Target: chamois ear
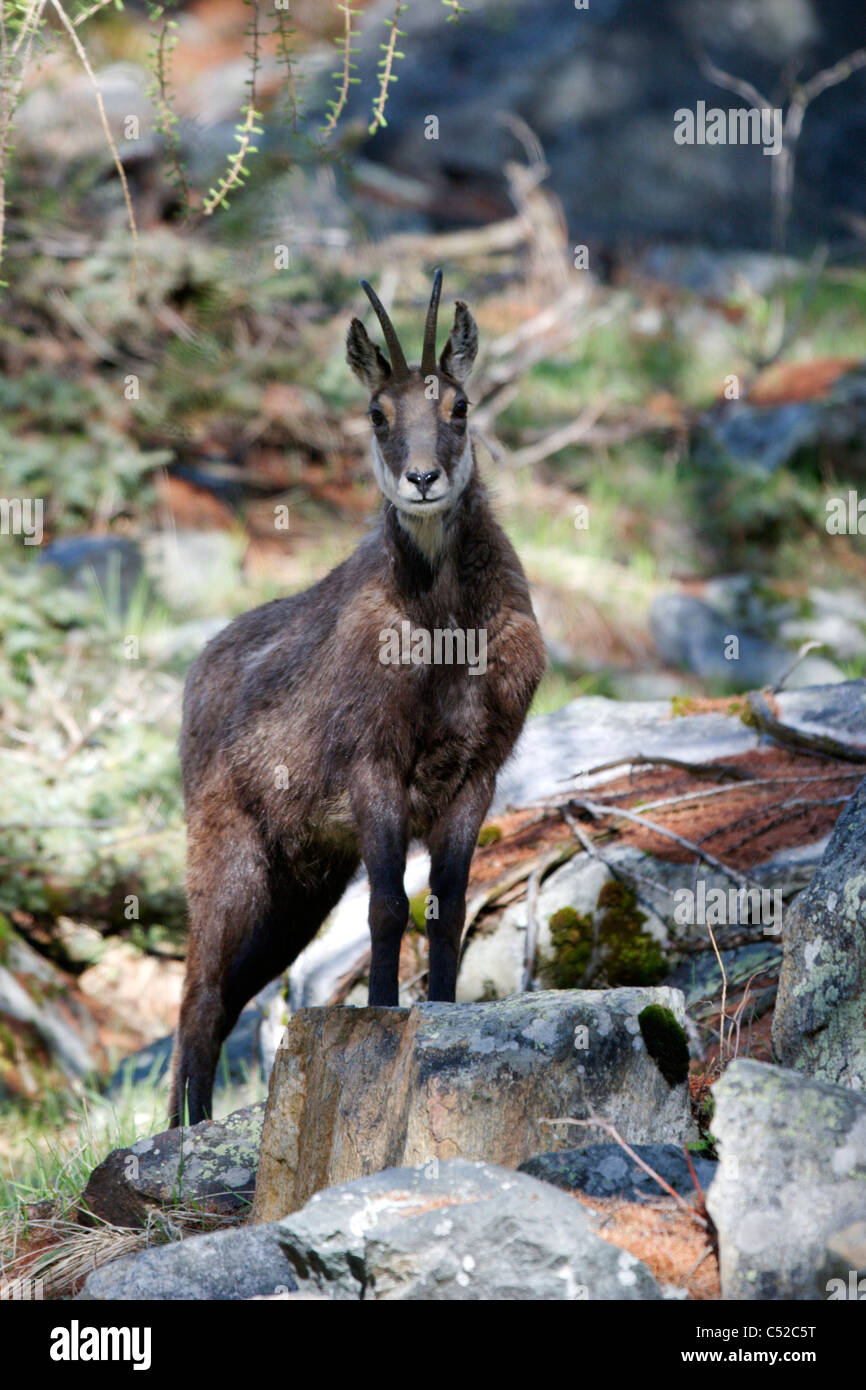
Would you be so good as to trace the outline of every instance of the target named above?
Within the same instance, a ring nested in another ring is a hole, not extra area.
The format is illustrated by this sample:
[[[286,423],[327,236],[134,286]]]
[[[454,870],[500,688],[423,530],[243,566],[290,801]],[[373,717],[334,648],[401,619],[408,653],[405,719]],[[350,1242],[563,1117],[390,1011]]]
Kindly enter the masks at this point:
[[[463,383],[470,374],[478,350],[478,332],[476,323],[464,302],[457,300],[455,307],[455,319],[450,335],[440,357],[440,367],[442,372],[450,376],[459,383]]]
[[[362,322],[357,318],[353,318],[347,334],[347,362],[357,379],[372,393],[379,389],[391,374],[391,366],[380,350],[370,339]]]

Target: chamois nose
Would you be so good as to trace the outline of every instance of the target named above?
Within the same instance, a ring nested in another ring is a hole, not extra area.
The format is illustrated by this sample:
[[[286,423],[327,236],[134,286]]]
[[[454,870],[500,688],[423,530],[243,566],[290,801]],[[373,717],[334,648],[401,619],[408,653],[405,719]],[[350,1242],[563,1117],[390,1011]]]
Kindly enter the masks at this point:
[[[432,485],[439,477],[441,473],[441,469],[436,469],[423,473],[413,471],[406,474],[407,480],[416,486],[424,498]]]

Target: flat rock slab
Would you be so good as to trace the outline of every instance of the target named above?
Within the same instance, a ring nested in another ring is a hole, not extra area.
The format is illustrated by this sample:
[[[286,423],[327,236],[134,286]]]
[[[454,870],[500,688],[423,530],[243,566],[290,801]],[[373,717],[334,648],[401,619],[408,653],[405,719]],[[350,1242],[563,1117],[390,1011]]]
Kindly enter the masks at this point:
[[[866,1099],[850,1090],[744,1058],[732,1063],[713,1089],[715,1104],[712,1126],[719,1147],[720,1165],[708,1195],[708,1209],[718,1229],[722,1292],[725,1299],[826,1300],[833,1294],[829,1279],[840,1275],[840,1250],[855,1259],[856,1232],[851,1229],[866,1213]]]
[[[313,1285],[339,1300],[419,1301],[657,1299],[663,1296],[654,1278],[636,1257],[598,1238],[591,1218],[573,1198],[531,1177],[483,1163],[433,1160],[424,1167],[392,1169],[317,1194],[302,1210],[278,1223],[279,1241],[302,1287]]]
[[[634,756],[667,756],[698,763],[749,752],[762,745],[761,735],[738,716],[713,711],[673,717],[671,701],[620,701],[600,696],[579,698],[556,711],[527,721],[513,757],[500,772],[491,812],[493,816],[510,805],[519,806],[561,795],[569,777],[598,764]],[[866,680],[857,680],[784,691],[775,696],[781,722],[800,732],[866,747]],[[587,779],[584,786],[591,786],[624,772],[621,766]]]
[[[520,1171],[570,1192],[578,1191],[592,1197],[619,1197],[627,1201],[637,1201],[647,1197],[655,1199],[667,1195],[658,1182],[642,1168],[616,1143],[608,1143],[537,1155],[520,1165]],[[690,1197],[697,1191],[683,1149],[671,1144],[632,1145],[636,1154],[680,1195]],[[705,1194],[716,1173],[717,1162],[692,1155],[692,1167]]]
[[[78,1299],[84,1301],[146,1300],[236,1300],[293,1293],[298,1287],[273,1227],[242,1226],[236,1229],[189,1237],[179,1242],[151,1247],[140,1254],[114,1261],[90,1274]]]
[[[92,1173],[82,1196],[82,1222],[88,1225],[86,1213],[116,1225],[131,1227],[144,1226],[154,1209],[197,1202],[212,1212],[226,1215],[248,1213],[253,1196],[265,1105],[261,1102],[231,1114],[221,1121],[204,1121],[192,1127],[172,1129],[140,1141],[128,1148],[113,1151]]]
[[[302,1010],[292,1018],[275,1060],[263,1132],[253,1219],[270,1222],[302,1207],[316,1191],[385,1169],[452,1158],[483,1160],[513,1168],[539,1152],[601,1139],[601,1130],[545,1122],[586,1118],[591,1111],[614,1124],[628,1142],[683,1142],[693,1135],[686,1079],[667,1080],[643,1040],[638,1016],[649,1005],[662,1005],[682,1024],[683,996],[667,988],[625,988],[606,991],[545,991],[479,1004],[426,1003],[407,1009],[334,1007]]]

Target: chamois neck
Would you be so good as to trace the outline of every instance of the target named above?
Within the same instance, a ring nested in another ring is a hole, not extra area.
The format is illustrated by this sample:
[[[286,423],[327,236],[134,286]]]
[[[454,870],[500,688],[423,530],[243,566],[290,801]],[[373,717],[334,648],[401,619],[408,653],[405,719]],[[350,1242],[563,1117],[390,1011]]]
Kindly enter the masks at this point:
[[[450,560],[458,559],[466,545],[483,524],[485,501],[483,488],[474,465],[469,481],[454,506],[448,512],[416,517],[401,512],[390,502],[386,504],[384,519],[384,537],[396,582],[401,589],[414,596],[425,594],[434,584],[438,575]]]

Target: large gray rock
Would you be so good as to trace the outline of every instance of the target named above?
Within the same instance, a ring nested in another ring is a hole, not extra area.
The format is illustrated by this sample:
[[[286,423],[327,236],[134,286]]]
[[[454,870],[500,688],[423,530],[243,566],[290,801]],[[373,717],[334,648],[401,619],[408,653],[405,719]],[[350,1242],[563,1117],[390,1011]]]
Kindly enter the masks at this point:
[[[711,712],[672,717],[671,703],[665,700],[627,702],[592,696],[579,698],[556,711],[527,721],[513,758],[499,774],[492,812],[563,794],[571,777],[596,765],[631,756],[668,756],[699,763],[749,752],[760,746],[762,737],[736,714]],[[857,680],[781,691],[776,697],[780,721],[798,731],[866,746],[866,680]],[[622,767],[584,780],[583,786],[592,786],[624,771]]]
[[[662,659],[671,665],[691,671],[732,691],[745,691],[777,683],[791,666],[793,653],[721,612],[703,600],[688,594],[662,592],[653,602],[650,613],[652,635]],[[802,661],[785,683],[791,687],[842,682],[843,674],[832,663],[819,656],[809,656]],[[737,656],[725,655],[734,650]],[[736,646],[730,641],[736,637]]]
[[[631,1142],[685,1142],[692,1129],[686,1073],[688,1054],[680,1052],[673,1080],[668,1080],[666,1041],[674,1054],[684,1047],[682,998],[676,990],[625,987],[608,991],[543,991],[480,1004],[425,1003],[410,1008],[334,1008],[302,1010],[293,1016],[273,1068],[253,1207],[256,1221],[273,1221],[301,1207],[318,1190],[390,1167],[456,1157],[494,1162],[512,1168],[539,1151],[588,1143],[603,1137],[599,1130],[549,1122],[587,1117],[591,1111],[610,1122]],[[652,1004],[669,1011],[670,1026],[650,1055],[639,1016]]]
[[[178,1242],[152,1247],[138,1255],[127,1257],[104,1266],[89,1275],[78,1298],[85,1301],[166,1300],[239,1300],[297,1290],[297,1285],[273,1227],[245,1227],[188,1238]]]
[[[718,1230],[722,1291],[725,1299],[820,1300],[828,1298],[828,1245],[866,1212],[866,1100],[851,1091],[751,1060],[735,1060],[714,1087],[715,1108],[712,1125],[720,1153],[719,1169],[708,1194],[708,1208]],[[837,1273],[838,1255],[831,1271]]]
[[[616,1143],[590,1145],[585,1148],[540,1154],[521,1164],[519,1170],[570,1192],[578,1191],[593,1197],[619,1197],[625,1200],[636,1201],[665,1195],[665,1189]],[[695,1186],[683,1148],[668,1144],[633,1145],[634,1152],[677,1192],[688,1197],[695,1193]],[[694,1155],[691,1162],[704,1194],[715,1176],[717,1162]]]
[[[864,780],[843,811],[833,831],[820,866],[809,886],[797,897],[786,914],[783,937],[784,955],[773,1027],[773,1042],[777,1058],[786,1065],[858,1091],[866,1089],[866,784]]]
[[[302,1210],[278,1223],[279,1239],[299,1281],[316,1285],[338,1299],[417,1300],[491,1300],[658,1299],[662,1293],[649,1271],[634,1257],[597,1237],[591,1218],[574,1199],[537,1179],[487,1164],[450,1160],[412,1168],[391,1169],[317,1194]]]
[[[208,1120],[187,1128],[176,1128],[138,1141],[129,1148],[114,1150],[93,1171],[81,1199],[83,1210],[80,1219],[89,1225],[94,1218],[120,1226],[134,1227],[146,1225],[151,1214],[160,1208],[197,1203],[216,1213],[228,1215],[248,1212],[252,1200],[265,1106],[262,1102],[235,1112],[218,1122]]]

